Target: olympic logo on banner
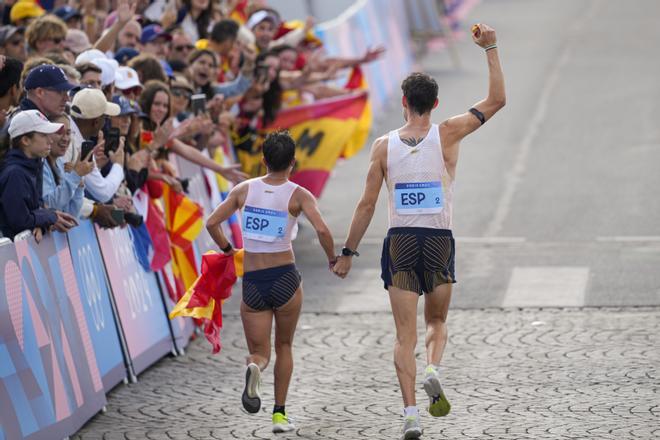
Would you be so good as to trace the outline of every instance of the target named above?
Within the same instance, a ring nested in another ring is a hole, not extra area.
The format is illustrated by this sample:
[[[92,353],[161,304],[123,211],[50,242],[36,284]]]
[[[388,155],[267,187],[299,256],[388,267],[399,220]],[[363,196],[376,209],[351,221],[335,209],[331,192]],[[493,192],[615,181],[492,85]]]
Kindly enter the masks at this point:
[[[86,297],[87,303],[90,308],[95,328],[97,332],[105,328],[105,318],[102,306],[102,295],[100,286],[96,271],[93,262],[91,246],[88,243],[77,249],[78,255],[78,259],[82,268],[82,272],[83,282],[85,286],[84,292]]]

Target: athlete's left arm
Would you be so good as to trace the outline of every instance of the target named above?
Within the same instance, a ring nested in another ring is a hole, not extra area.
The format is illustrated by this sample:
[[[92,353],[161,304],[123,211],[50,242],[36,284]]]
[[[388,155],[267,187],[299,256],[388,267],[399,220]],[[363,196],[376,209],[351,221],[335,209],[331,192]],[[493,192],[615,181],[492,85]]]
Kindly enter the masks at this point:
[[[332,235],[318,208],[317,200],[309,191],[304,188],[300,187],[296,191],[300,191],[299,195],[301,202],[301,209],[316,231],[319,241],[327,256],[330,265],[334,264],[336,257],[334,246],[334,240]]]
[[[223,222],[230,218],[233,213],[240,208],[240,199],[245,196],[247,188],[247,184],[239,184],[231,190],[227,197],[213,212],[206,221],[206,226],[207,230],[214,241],[220,249],[225,249],[230,243],[224,234],[220,225]]]
[[[440,125],[443,138],[443,145],[457,145],[463,138],[476,130],[489,120],[501,109],[506,105],[506,98],[504,77],[498,54],[496,35],[494,29],[484,24],[478,24],[473,29],[473,41],[479,46],[485,49],[489,71],[489,87],[487,97],[473,105],[469,111],[446,120]]]

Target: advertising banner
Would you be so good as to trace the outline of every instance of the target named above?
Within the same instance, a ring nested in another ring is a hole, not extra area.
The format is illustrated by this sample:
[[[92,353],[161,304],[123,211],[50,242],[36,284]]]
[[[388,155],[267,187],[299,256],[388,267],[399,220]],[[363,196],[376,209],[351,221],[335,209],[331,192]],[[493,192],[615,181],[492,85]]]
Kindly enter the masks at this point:
[[[177,317],[170,320],[176,346],[178,352],[182,353],[184,348],[187,346],[195,330],[195,326],[192,318],[184,317]],[[162,271],[158,272],[159,281],[164,294],[163,296],[166,306],[168,314],[172,311],[176,303],[173,298],[176,297],[169,292],[176,283],[172,270],[171,263],[168,263]]]
[[[78,227],[72,229],[68,234],[68,243],[71,254],[73,266],[81,294],[83,307],[91,337],[96,359],[101,375],[105,391],[107,392],[127,377],[126,368],[122,351],[119,334],[111,302],[111,295],[107,282],[107,278],[94,228],[91,221],[82,221]],[[67,245],[63,236],[57,235],[55,242],[58,250]]]
[[[0,409],[0,439],[53,439],[62,438],[74,433],[106,403],[101,377],[96,360],[80,294],[67,247],[56,249],[53,235],[48,235],[38,244],[31,238],[0,247],[0,270],[2,274],[0,285]]]
[[[173,342],[163,302],[154,272],[146,272],[138,261],[129,227],[105,230],[97,227],[96,232],[116,306],[121,326],[123,330],[134,371],[138,374],[173,349]]]

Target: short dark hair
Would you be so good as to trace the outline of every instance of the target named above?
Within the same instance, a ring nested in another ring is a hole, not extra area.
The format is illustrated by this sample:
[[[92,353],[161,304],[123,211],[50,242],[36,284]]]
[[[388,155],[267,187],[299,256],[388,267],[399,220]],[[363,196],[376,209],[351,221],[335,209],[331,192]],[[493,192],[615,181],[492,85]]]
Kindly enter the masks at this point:
[[[287,130],[279,130],[268,135],[263,143],[262,148],[264,158],[269,170],[274,172],[286,170],[290,165],[295,156],[295,142]]]
[[[86,63],[77,64],[75,67],[78,72],[79,72],[81,76],[85,75],[86,73],[90,71],[101,74],[102,73],[102,69],[96,65],[90,62],[84,62]]]
[[[409,75],[402,83],[401,87],[408,104],[408,108],[414,112],[420,115],[430,112],[433,108],[438,95],[438,83],[430,76],[423,73],[416,72]]]
[[[231,19],[223,19],[218,22],[214,24],[210,34],[210,40],[217,43],[222,43],[228,40],[232,39],[236,39],[238,34],[239,28],[239,24],[235,20]]]
[[[7,58],[5,62],[4,66],[0,72],[0,97],[5,97],[13,85],[19,85],[23,68],[23,63],[17,59],[11,58]]]

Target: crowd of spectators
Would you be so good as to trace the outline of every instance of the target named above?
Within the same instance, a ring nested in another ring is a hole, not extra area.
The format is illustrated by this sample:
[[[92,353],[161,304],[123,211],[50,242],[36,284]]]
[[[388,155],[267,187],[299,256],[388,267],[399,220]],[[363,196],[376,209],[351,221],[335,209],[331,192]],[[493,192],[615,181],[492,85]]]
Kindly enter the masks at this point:
[[[326,57],[320,41],[313,34],[314,20],[286,21],[262,0],[6,0],[0,4],[2,15],[0,40],[0,233],[10,239],[28,229],[38,240],[50,230],[67,231],[87,217],[105,229],[125,225],[140,226],[146,213],[136,200],[141,196],[153,201],[161,197],[163,184],[178,192],[185,192],[186,180],[179,179],[169,159],[176,154],[229,180],[236,183],[248,177],[235,165],[224,165],[213,159],[217,148],[222,148],[231,160],[234,148],[253,145],[243,141],[273,121],[280,109],[350,92],[334,81],[348,68],[377,59],[383,50],[376,47],[357,60]]]

